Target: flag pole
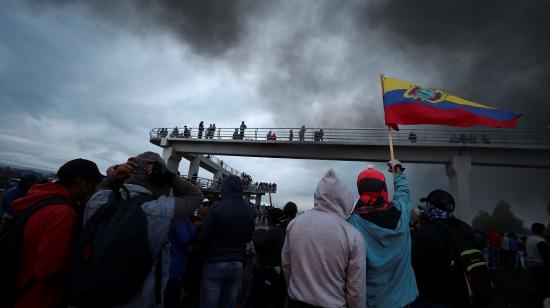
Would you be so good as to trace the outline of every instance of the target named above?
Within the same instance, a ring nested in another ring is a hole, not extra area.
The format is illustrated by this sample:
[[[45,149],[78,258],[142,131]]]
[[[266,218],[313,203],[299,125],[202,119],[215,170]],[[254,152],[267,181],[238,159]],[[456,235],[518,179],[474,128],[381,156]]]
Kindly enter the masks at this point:
[[[392,133],[392,129],[391,126],[388,125],[388,136],[390,152],[390,159],[393,160],[395,159],[393,145]],[[384,75],[382,74],[380,74],[380,78],[382,91],[382,98],[384,95]]]

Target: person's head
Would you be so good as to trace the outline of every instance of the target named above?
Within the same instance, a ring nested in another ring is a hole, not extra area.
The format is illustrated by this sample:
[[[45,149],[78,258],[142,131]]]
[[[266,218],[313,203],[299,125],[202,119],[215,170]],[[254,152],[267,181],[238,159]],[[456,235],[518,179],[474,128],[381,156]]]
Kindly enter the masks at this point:
[[[390,207],[391,203],[388,200],[388,193],[384,175],[379,171],[372,168],[368,168],[359,173],[357,180],[357,187],[360,197],[354,208],[354,213],[361,214],[366,214],[372,212],[382,211]]]
[[[545,227],[544,224],[538,223],[534,223],[533,225],[532,223],[531,229],[534,234],[543,236],[545,231]]]
[[[96,185],[104,178],[99,171],[97,165],[91,161],[79,158],[70,161],[61,166],[57,172],[58,179],[57,184],[64,186],[68,190],[73,201],[79,201],[83,203],[87,197],[91,196],[95,191]]]
[[[284,215],[283,214],[283,210],[273,207],[269,207],[267,213],[267,217],[268,223],[270,226],[274,225],[279,224]]]
[[[25,173],[20,177],[20,181],[18,185],[20,188],[26,191],[27,190],[33,185],[37,183],[38,183],[39,179],[36,174],[32,173]]]
[[[297,205],[293,202],[287,202],[283,208],[284,215],[290,219],[294,219],[296,217],[297,213]]]
[[[244,124],[244,121],[242,121],[241,124]]]
[[[148,189],[152,192],[154,196],[158,197],[163,195],[168,196],[170,192],[170,186],[167,184],[160,181],[154,179],[146,173],[145,169],[148,165],[156,163],[160,164],[162,169],[166,169],[166,165],[160,155],[156,153],[152,152],[145,152],[140,154],[133,158],[133,161],[138,165],[134,169],[129,179],[124,182],[130,184],[140,185]]]
[[[353,209],[354,204],[353,194],[340,180],[333,169],[330,169],[322,178],[317,186],[314,196],[314,207],[319,210],[332,213],[344,218],[348,217],[351,213]]]
[[[442,219],[454,217],[453,212],[455,208],[455,202],[451,194],[443,190],[437,189],[429,193],[426,198],[423,198],[420,200],[426,202],[425,216],[431,220],[438,219]]]
[[[197,215],[205,219],[208,214],[209,208],[211,204],[211,203],[208,199],[204,199],[197,211]]]
[[[223,179],[221,183],[221,189],[222,199],[243,199],[243,186],[241,178],[235,175],[230,174]]]

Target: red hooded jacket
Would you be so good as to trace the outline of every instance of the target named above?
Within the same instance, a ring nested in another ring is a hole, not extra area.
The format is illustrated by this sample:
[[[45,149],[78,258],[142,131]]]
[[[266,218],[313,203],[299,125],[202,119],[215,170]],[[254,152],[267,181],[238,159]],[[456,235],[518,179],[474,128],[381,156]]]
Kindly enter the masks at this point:
[[[63,282],[60,278],[68,267],[74,227],[77,219],[76,213],[70,204],[71,198],[67,189],[60,185],[52,183],[33,185],[27,195],[13,202],[12,207],[14,212],[23,211],[40,201],[52,197],[64,197],[69,204],[56,204],[47,206],[39,210],[29,217],[25,226],[22,259],[18,267],[18,275],[17,286],[21,288],[30,286],[16,306],[18,308],[35,307],[59,307],[65,305],[65,288]]]

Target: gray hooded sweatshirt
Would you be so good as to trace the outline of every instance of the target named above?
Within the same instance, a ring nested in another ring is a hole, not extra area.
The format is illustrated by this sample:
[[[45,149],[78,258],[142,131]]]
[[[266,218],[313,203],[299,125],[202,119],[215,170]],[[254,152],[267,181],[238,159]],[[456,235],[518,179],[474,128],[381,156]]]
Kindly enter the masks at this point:
[[[288,287],[288,293],[291,299],[303,302],[311,305],[323,307],[359,307],[364,308],[366,304],[366,262],[364,241],[361,235],[353,226],[346,222],[346,218],[351,214],[354,206],[353,195],[340,181],[332,169],[325,174],[319,183],[314,196],[314,208],[296,218],[289,224],[282,253],[282,265]]]

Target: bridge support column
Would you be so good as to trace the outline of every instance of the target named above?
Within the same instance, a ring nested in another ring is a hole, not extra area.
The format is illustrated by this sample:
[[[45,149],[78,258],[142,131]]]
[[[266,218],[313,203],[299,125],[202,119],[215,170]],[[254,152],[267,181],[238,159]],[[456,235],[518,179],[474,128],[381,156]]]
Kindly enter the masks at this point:
[[[471,158],[463,156],[453,156],[452,160],[446,167],[446,172],[449,178],[449,185],[450,191],[456,203],[455,212],[456,217],[464,221],[469,224],[471,224],[472,219],[470,195],[469,174],[471,167]]]
[[[168,147],[163,149],[163,153],[162,156],[165,162],[167,167],[170,171],[175,173],[178,171],[179,165],[180,162],[182,158],[181,154],[178,154],[173,147]]]
[[[201,160],[201,156],[200,155],[196,155],[190,162],[188,174],[188,178],[190,179],[194,176],[198,176],[199,169]]]
[[[262,196],[261,194],[257,194],[255,200],[255,204],[256,208],[258,208],[259,210],[261,203]]]

